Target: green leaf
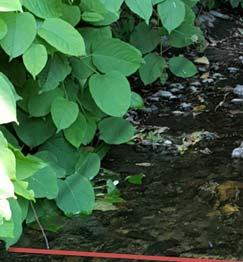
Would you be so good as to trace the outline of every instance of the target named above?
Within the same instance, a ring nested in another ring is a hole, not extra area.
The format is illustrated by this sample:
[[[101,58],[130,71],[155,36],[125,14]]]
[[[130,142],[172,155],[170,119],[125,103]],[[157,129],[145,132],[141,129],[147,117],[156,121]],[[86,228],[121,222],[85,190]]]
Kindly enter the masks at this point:
[[[64,130],[64,135],[65,137],[74,147],[79,148],[82,143],[84,139],[87,127],[87,123],[86,119],[83,114],[79,113],[79,114],[75,122],[68,128]]]
[[[12,1],[6,0],[0,0],[0,12],[5,12],[18,11],[22,11],[22,6],[20,0],[10,0]]]
[[[72,69],[72,73],[77,79],[81,80],[86,79],[93,74],[96,70],[95,66],[93,65],[91,56],[86,56],[88,57],[77,58],[75,57],[71,58],[70,62]]]
[[[92,141],[95,136],[97,128],[96,121],[90,116],[85,120],[87,121],[86,124],[86,130],[83,140],[83,144],[86,145],[90,143],[91,141],[92,143]]]
[[[85,45],[82,37],[76,29],[64,20],[57,18],[49,18],[44,21],[44,22],[38,32],[38,33],[42,38],[59,51],[65,54],[73,56],[80,56],[85,55]]]
[[[29,182],[21,181],[18,180],[13,182],[15,191],[16,194],[23,197],[28,200],[33,200],[31,201],[35,200],[34,196],[34,191],[29,189],[28,188],[29,184],[27,183]]]
[[[24,53],[23,57],[23,61],[26,68],[31,74],[35,80],[36,75],[38,75],[42,70],[45,66],[47,62],[48,56],[47,51],[44,45],[38,44],[32,44],[30,48]]]
[[[16,111],[16,105],[15,96],[10,83],[6,76],[0,73],[0,87],[1,85],[0,92],[0,113],[1,111],[0,118],[0,124],[2,124],[12,122],[17,122]]]
[[[89,83],[90,91],[92,96],[96,103],[102,111],[109,115],[114,116],[123,116],[127,111],[130,105],[131,99],[131,92],[129,83],[127,79],[119,72],[114,71],[103,75],[96,74],[91,77]]]
[[[177,76],[180,77],[184,78],[191,77],[197,73],[197,69],[195,65],[189,60],[182,56],[177,56],[179,57],[174,57],[169,60],[169,68],[172,73]]]
[[[83,12],[81,17],[83,21],[90,23],[94,22],[98,22],[104,20],[104,18],[101,14],[94,12],[90,12],[87,11]]]
[[[29,188],[31,188],[34,192],[36,198],[43,198],[52,199],[56,198],[58,193],[57,178],[55,172],[50,167],[46,167],[38,171],[32,176],[30,177],[26,180],[29,184]]]
[[[110,117],[103,120],[99,123],[98,127],[100,131],[100,139],[105,141],[106,143],[111,144],[120,144],[128,142],[134,135],[135,130],[131,123],[121,118]]]
[[[126,179],[130,184],[141,185],[142,183],[142,181],[145,176],[142,172],[141,174],[133,175],[126,177]]]
[[[81,14],[79,6],[77,6],[66,4],[62,4],[62,14],[61,18],[73,26],[76,26],[79,22],[81,18]]]
[[[11,59],[17,57],[21,55],[29,48],[36,36],[37,28],[35,19],[33,15],[29,13],[25,12],[23,13],[11,13],[3,14],[2,13],[1,18],[3,18],[7,25],[8,30],[6,36],[0,41],[1,45],[5,52],[9,55]]]
[[[28,110],[31,116],[38,117],[46,116],[46,115],[50,113],[51,109],[51,106],[54,100],[58,97],[62,97],[64,96],[64,92],[60,88],[56,88],[56,89],[39,94],[31,95],[28,101]]]
[[[50,58],[46,66],[43,71],[39,74],[38,78],[38,82],[40,87],[40,93],[52,90],[58,87],[59,83],[64,81],[65,78],[69,75],[71,71],[71,66],[70,68],[68,60],[66,57],[58,55],[54,55],[56,56]]]
[[[23,180],[30,177],[36,173],[39,170],[47,166],[42,160],[34,156],[30,155],[25,156],[20,150],[15,150],[14,152],[16,159],[16,176],[17,180]]]
[[[30,118],[26,115],[23,113],[19,111],[18,116],[20,124],[19,126],[15,125],[14,124],[14,128],[19,138],[27,145],[32,148],[40,145],[50,138],[50,137],[54,135],[56,130],[54,125],[53,124],[50,117],[46,117],[45,119],[39,118]]]
[[[128,76],[137,71],[143,61],[140,51],[128,44],[118,39],[102,39],[93,45],[93,50],[92,57],[94,65],[103,73],[108,73],[112,71],[118,71],[127,76]]]
[[[180,0],[166,0],[158,4],[158,13],[163,25],[168,31],[170,33],[179,26],[184,21],[185,15],[185,4]]]
[[[86,214],[90,214],[94,207],[95,200],[95,196],[93,188],[91,184],[87,178],[78,174],[75,174],[68,177],[64,180],[58,180],[59,193],[56,202],[58,206],[64,213],[69,214],[79,214],[81,213]]]
[[[120,10],[118,9],[120,9],[122,4],[124,1],[125,0],[118,0],[114,1],[106,0],[100,0],[100,2],[104,5],[106,9],[112,12],[116,12]]]
[[[61,1],[59,0],[22,0],[23,4],[24,7],[26,8],[36,16],[42,18],[52,18],[61,16],[62,12],[61,5]]]
[[[143,99],[138,93],[134,92],[132,92],[131,103],[130,107],[135,109],[139,109],[144,108],[144,103]]]
[[[152,2],[151,0],[141,0],[137,1],[131,0],[125,0],[126,5],[128,6],[130,10],[138,15],[145,20],[148,25],[149,23],[149,21],[152,14],[153,9]]]
[[[53,102],[51,106],[51,113],[53,121],[57,128],[57,132],[58,132],[63,129],[67,128],[73,124],[77,118],[78,117],[79,109],[78,105],[74,102],[73,102],[61,97],[57,97]]]
[[[3,19],[0,19],[0,40],[4,38],[6,35],[8,30],[7,25]]]
[[[165,59],[159,55],[155,53],[150,53],[144,57],[145,61],[145,64],[142,65],[139,70],[139,74],[144,84],[147,85],[152,83],[158,79],[163,73],[167,65]]]
[[[3,225],[0,225],[0,230],[1,240],[5,241],[6,243],[6,248],[7,248],[17,242],[22,233],[22,212],[17,200],[13,199],[9,199],[10,207],[11,207],[12,217],[10,221],[6,221]],[[6,234],[9,235],[5,237],[1,237],[5,234],[2,234],[2,231],[9,231],[10,234]],[[12,226],[14,228],[9,230],[9,225],[11,229]]]
[[[146,24],[145,22],[140,22],[135,28],[134,32],[131,34],[130,39],[130,43],[140,50],[142,53],[143,54],[153,51],[161,41],[161,37],[159,31],[154,29],[147,25]]]
[[[98,173],[100,169],[100,160],[99,156],[95,153],[91,153],[83,151],[82,152],[81,150],[79,159],[75,167],[75,173],[83,176],[89,179],[90,180],[94,178]]]

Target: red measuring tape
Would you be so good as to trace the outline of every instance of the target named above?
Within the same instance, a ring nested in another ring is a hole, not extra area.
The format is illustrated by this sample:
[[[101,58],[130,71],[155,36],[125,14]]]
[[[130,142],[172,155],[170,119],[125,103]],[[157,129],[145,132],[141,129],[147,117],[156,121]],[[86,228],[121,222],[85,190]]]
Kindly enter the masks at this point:
[[[147,261],[152,261],[173,262],[243,262],[243,261],[229,260],[206,259],[200,258],[187,258],[177,257],[155,256],[140,255],[130,254],[122,254],[114,253],[92,252],[73,251],[69,250],[60,250],[44,249],[24,248],[12,247],[7,250],[12,253],[25,253],[29,254],[48,255],[66,256],[85,257],[95,258],[114,259],[138,260]]]

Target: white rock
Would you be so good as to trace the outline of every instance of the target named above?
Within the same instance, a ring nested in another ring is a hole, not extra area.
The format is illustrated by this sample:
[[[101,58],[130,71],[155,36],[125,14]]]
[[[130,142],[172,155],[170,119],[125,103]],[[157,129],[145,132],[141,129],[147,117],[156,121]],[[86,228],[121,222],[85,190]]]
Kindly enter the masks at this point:
[[[235,148],[232,152],[232,158],[234,158],[243,159],[243,141],[240,146],[241,147]]]

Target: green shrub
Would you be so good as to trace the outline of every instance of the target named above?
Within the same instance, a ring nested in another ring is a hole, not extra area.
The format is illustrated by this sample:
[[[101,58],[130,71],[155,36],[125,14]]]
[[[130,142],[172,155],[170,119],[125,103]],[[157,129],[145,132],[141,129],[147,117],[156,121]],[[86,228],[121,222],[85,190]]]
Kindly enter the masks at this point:
[[[144,105],[142,99],[137,93],[132,92],[128,77],[138,72],[145,86],[159,80],[164,83],[167,78],[168,69],[178,77],[190,77],[197,72],[196,67],[186,58],[178,55],[168,59],[162,56],[164,47],[181,48],[191,45],[203,45],[204,40],[201,30],[195,26],[195,15],[192,8],[198,0],[76,0],[35,0],[0,0],[0,112],[0,155],[0,238],[9,246],[15,243],[21,235],[23,222],[31,223],[36,219],[29,203],[34,201],[38,217],[59,216],[60,211],[66,215],[81,214],[90,214],[94,208],[95,196],[92,180],[99,172],[101,160],[107,150],[107,144],[119,144],[128,142],[134,135],[134,128],[127,120],[123,119],[129,108],[140,108]]]

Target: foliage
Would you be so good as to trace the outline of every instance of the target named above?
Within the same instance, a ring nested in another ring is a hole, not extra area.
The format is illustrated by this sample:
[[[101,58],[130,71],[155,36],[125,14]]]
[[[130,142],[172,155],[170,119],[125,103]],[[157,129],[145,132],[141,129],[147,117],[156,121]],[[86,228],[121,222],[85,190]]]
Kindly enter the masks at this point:
[[[56,221],[62,212],[67,215],[91,213],[95,205],[95,193],[92,180],[99,172],[101,160],[107,150],[107,144],[119,144],[128,142],[134,135],[135,128],[124,117],[129,108],[143,108],[143,102],[139,94],[132,91],[128,78],[137,72],[145,86],[159,79],[164,84],[168,75],[167,70],[178,77],[190,77],[197,73],[196,67],[185,56],[162,57],[167,48],[181,48],[191,45],[203,45],[203,35],[200,29],[195,26],[195,15],[192,9],[198,0],[41,0],[37,1],[29,0],[0,0],[0,112],[0,222],[0,238],[9,246],[15,243],[21,234],[23,222],[32,223],[35,219],[29,202],[32,201],[37,210],[37,215],[43,218],[47,208],[52,211],[48,216],[48,221]],[[45,226],[54,231],[53,227],[51,222]]]

